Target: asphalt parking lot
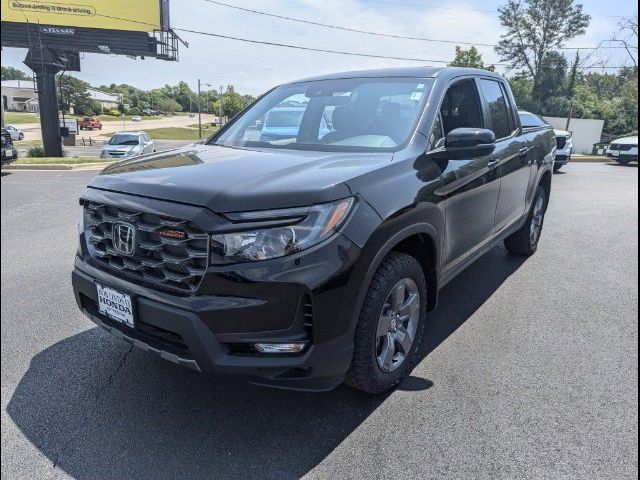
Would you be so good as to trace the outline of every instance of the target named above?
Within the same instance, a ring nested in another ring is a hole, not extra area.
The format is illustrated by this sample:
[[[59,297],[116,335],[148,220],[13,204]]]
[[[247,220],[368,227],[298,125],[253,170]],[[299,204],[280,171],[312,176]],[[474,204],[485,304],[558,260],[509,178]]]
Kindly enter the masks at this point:
[[[94,479],[153,478],[380,478],[638,478],[638,168],[601,164],[570,164],[563,174],[554,175],[553,191],[540,249],[535,256],[525,261],[497,247],[442,290],[440,303],[427,328],[428,354],[396,393],[375,399],[345,387],[321,395],[262,389],[233,378],[193,373],[140,351],[94,327],[76,308],[69,281],[76,244],[77,196],[95,172],[3,172],[1,182],[2,270],[1,305],[2,477],[9,479],[56,478]]]

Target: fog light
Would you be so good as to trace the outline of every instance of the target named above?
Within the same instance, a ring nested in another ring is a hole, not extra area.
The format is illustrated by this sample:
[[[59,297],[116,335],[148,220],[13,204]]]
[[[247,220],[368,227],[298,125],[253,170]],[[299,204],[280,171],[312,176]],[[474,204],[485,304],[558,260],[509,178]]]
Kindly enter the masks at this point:
[[[294,353],[298,353],[302,351],[306,345],[305,343],[257,343],[253,345],[259,353],[273,354]]]

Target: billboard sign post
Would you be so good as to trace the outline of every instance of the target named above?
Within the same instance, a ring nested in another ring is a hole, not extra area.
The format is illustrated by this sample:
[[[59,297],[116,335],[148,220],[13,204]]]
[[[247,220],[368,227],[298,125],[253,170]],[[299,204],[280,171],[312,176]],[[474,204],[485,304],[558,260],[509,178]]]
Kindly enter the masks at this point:
[[[106,53],[144,58],[151,57],[166,60],[177,60],[178,44],[179,39],[171,29],[169,23],[169,0],[0,0],[1,14],[1,47],[16,47],[30,49],[24,62],[36,75],[44,149],[47,156],[62,156],[55,75],[61,71],[80,71],[80,53]]]

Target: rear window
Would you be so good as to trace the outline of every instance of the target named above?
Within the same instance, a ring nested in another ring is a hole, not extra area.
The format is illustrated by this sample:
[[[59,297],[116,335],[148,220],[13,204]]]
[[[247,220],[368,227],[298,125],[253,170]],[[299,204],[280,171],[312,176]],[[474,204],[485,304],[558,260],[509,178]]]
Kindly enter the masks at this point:
[[[482,90],[489,108],[489,114],[493,131],[497,139],[505,138],[510,136],[512,131],[510,122],[509,109],[509,105],[499,82],[488,80],[481,80]]]

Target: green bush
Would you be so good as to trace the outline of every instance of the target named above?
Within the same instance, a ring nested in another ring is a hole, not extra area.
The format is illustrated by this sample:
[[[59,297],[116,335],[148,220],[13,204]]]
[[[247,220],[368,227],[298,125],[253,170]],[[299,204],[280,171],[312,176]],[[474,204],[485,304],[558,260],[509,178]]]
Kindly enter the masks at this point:
[[[111,109],[106,113],[109,115],[119,117],[120,115],[121,114],[119,109],[115,108]]]
[[[30,148],[29,147],[27,154],[27,156],[32,158],[35,157],[43,157],[46,155],[42,146],[34,146]]]

